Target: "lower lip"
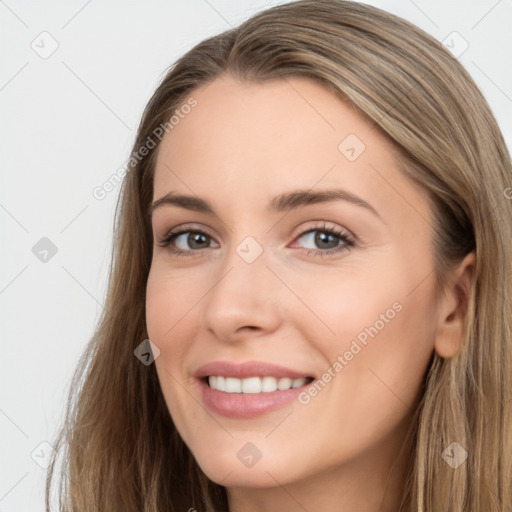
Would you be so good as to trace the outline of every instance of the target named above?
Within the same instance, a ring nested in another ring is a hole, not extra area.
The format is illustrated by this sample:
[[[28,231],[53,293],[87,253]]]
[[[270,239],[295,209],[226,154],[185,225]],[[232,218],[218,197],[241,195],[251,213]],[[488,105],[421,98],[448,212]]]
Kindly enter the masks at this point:
[[[228,393],[210,388],[208,384],[202,379],[199,379],[203,401],[208,408],[215,413],[223,416],[232,418],[249,419],[274,411],[290,403],[297,398],[300,393],[312,383],[308,383],[299,387],[281,391],[254,393]]]

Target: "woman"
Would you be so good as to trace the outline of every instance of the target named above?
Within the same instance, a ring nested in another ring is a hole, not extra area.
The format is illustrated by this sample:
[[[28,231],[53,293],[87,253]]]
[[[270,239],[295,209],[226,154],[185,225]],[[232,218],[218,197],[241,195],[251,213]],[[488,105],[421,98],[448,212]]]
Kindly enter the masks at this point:
[[[61,510],[227,511],[280,510],[339,511],[508,511],[512,505],[512,329],[512,245],[511,162],[503,137],[489,108],[470,76],[441,44],[408,22],[375,8],[341,0],[305,0],[266,9],[236,28],[199,43],[174,65],[155,92],[144,113],[116,213],[117,231],[105,314],[82,359],[72,387],[66,421],[56,445],[67,448],[63,481]],[[55,459],[49,469],[47,507]]]

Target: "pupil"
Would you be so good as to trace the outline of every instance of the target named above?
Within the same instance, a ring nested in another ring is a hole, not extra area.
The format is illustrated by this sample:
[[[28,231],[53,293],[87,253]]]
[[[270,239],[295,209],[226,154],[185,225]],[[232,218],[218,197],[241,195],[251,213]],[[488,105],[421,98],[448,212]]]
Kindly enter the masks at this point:
[[[329,248],[336,247],[337,245],[337,241],[335,237],[331,234],[330,233],[318,232],[316,236],[315,237],[315,243],[321,247],[322,248]],[[329,237],[335,243],[330,246],[332,247],[322,247],[322,243],[328,243],[328,242]]]
[[[202,241],[204,243],[206,239],[206,236],[200,233],[197,233],[189,235],[189,243],[190,247],[195,248],[194,245],[198,240],[198,238],[200,239],[200,238],[204,239]],[[199,239],[199,244],[201,243],[201,240],[200,241]],[[198,247],[201,248],[203,247]]]

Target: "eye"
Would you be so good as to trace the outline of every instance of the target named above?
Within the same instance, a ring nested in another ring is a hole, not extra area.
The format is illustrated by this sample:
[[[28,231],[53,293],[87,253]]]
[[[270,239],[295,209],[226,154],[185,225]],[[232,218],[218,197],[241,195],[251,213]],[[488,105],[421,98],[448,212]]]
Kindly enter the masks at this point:
[[[354,246],[355,240],[348,232],[344,231],[337,227],[327,227],[325,221],[322,226],[313,227],[306,231],[302,232],[295,240],[304,240],[306,244],[319,246],[319,249],[311,248],[306,247],[307,255],[320,256],[330,256],[349,249]],[[177,256],[198,256],[202,254],[204,250],[211,247],[210,243],[213,242],[213,238],[206,231],[190,226],[182,226],[180,230],[170,232],[157,244],[161,247],[167,247],[170,252]]]
[[[196,228],[191,230],[189,226],[182,226],[179,231],[172,231],[167,234],[165,238],[157,244],[161,247],[168,247],[170,252],[178,256],[196,256],[202,254],[203,250],[204,249],[209,247],[209,243],[213,240],[207,232]],[[193,250],[188,250],[187,245]]]
[[[354,246],[355,240],[349,233],[344,231],[337,227],[328,227],[324,222],[323,226],[314,227],[302,233],[297,239],[298,240],[303,239],[307,244],[319,247],[319,249],[313,248],[307,248],[307,255],[322,256],[328,256],[336,254],[342,251],[347,250]]]

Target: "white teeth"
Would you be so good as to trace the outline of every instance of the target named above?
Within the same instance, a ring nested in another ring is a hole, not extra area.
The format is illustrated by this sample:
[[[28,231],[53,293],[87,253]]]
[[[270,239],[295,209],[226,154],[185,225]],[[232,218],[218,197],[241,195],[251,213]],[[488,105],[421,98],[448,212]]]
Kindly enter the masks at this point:
[[[283,390],[290,389],[292,385],[292,379],[283,377],[285,378],[280,378],[278,382],[277,381],[277,386],[279,390]]]
[[[238,393],[255,394],[263,392],[272,392],[278,390],[286,390],[303,386],[308,379],[304,378],[293,379],[284,377],[278,379],[270,376],[266,376],[262,378],[258,377],[252,377],[241,379],[231,377],[215,376],[208,376],[209,386],[213,389],[229,393]]]
[[[307,380],[306,378],[299,378],[301,379],[297,379],[293,380],[292,384],[292,388],[300,387],[301,386],[305,384]]]
[[[241,391],[244,393],[260,393],[262,390],[262,380],[258,377],[252,377],[250,378],[246,378],[241,381]]]
[[[277,390],[277,379],[273,377],[269,376],[265,376],[262,380],[262,391],[265,392],[272,392]]]
[[[229,393],[241,393],[242,391],[242,382],[241,380],[236,378],[226,377],[225,380],[225,391]]]

